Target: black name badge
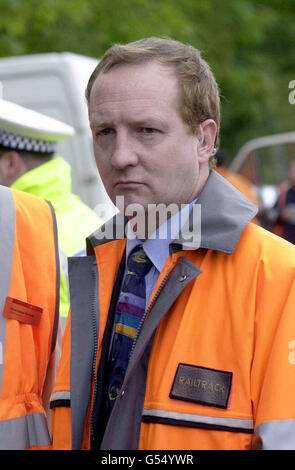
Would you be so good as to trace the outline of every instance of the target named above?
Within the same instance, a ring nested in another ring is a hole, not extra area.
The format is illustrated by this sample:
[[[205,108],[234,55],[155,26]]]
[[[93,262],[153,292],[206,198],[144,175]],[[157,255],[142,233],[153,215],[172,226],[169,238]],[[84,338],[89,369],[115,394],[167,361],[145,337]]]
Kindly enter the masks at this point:
[[[218,370],[180,363],[178,366],[172,387],[170,393],[170,398],[197,403],[199,404],[221,408],[227,408],[229,399],[232,381],[232,372]]]

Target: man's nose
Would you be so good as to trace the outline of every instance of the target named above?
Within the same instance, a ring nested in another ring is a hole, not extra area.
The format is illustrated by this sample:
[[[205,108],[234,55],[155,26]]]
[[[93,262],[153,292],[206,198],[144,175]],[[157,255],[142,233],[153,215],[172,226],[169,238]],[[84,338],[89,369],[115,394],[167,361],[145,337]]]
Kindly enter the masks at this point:
[[[132,141],[131,137],[127,133],[123,133],[118,132],[115,140],[111,160],[112,165],[115,169],[121,170],[127,166],[134,166],[137,164],[138,160]]]

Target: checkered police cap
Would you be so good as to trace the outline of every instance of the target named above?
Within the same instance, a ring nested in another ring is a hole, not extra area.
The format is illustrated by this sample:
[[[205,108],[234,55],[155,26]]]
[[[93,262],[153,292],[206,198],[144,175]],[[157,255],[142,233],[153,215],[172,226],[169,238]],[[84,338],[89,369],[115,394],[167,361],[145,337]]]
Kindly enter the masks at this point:
[[[0,130],[0,147],[21,151],[25,151],[33,153],[39,153],[50,154],[56,151],[57,144],[40,140],[32,139],[4,131]]]
[[[62,122],[32,110],[8,101],[0,99],[0,147],[10,149],[35,153],[48,154],[55,153],[57,142],[70,138],[74,133],[74,129],[70,126]]]

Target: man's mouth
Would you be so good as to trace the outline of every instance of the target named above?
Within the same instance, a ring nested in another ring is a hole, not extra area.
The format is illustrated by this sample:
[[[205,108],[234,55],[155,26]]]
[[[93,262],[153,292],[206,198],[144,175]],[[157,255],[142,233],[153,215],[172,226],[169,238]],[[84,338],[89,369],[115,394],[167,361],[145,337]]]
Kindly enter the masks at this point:
[[[133,180],[129,180],[123,181],[125,180],[118,180],[114,185],[115,188],[120,189],[130,189],[135,188],[143,183]]]

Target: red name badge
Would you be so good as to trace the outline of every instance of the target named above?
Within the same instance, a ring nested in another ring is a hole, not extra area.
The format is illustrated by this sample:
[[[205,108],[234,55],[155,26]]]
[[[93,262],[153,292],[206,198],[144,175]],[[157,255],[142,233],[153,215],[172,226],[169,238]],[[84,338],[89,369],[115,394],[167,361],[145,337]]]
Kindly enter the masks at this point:
[[[18,321],[22,323],[29,324],[34,326],[38,326],[40,321],[43,309],[34,305],[9,297],[7,297],[5,303],[3,312],[3,316],[9,319],[13,319]]]

